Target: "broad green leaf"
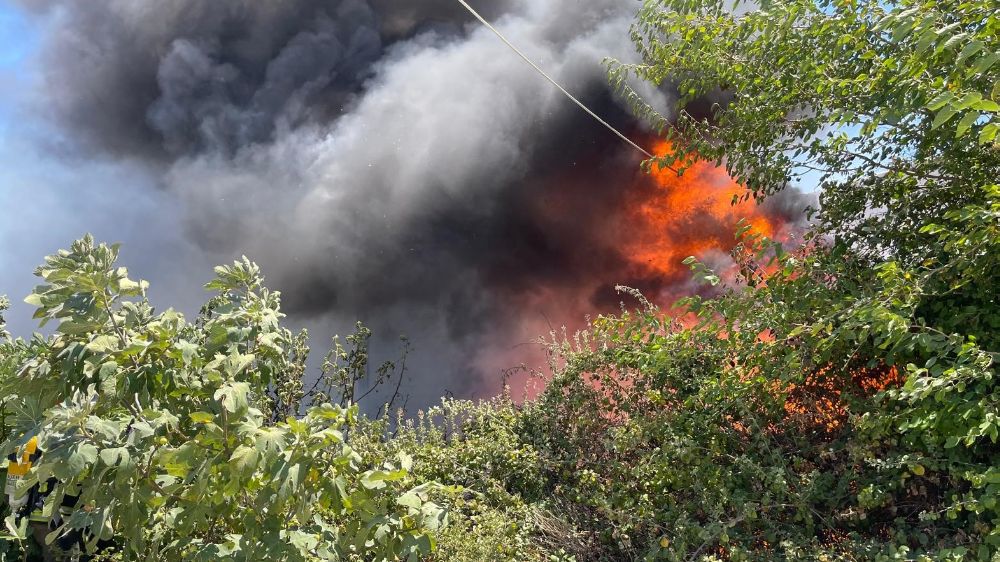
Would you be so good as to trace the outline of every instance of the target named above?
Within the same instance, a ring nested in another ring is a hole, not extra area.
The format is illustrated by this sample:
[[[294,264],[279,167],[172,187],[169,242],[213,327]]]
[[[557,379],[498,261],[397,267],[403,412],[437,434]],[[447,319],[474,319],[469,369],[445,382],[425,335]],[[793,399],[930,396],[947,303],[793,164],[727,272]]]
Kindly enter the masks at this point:
[[[233,453],[230,458],[230,463],[240,471],[245,472],[256,469],[259,457],[259,452],[256,448],[240,445]]]
[[[993,142],[1000,130],[1000,125],[994,122],[987,123],[980,133],[978,140],[979,144],[985,144]]]
[[[105,465],[110,466],[129,465],[131,456],[127,448],[119,447],[115,448],[102,449],[99,454],[101,460]]]
[[[978,74],[982,74],[991,68],[1000,58],[1000,52],[993,52],[980,57],[972,66],[967,73],[967,77],[972,77]]]
[[[230,413],[242,412],[248,408],[248,400],[249,384],[242,382],[227,382],[215,392],[214,396],[215,400],[219,401],[223,408]]]
[[[213,423],[215,420],[215,416],[208,412],[200,411],[192,412],[188,414],[189,418],[196,423],[201,424]]]
[[[419,510],[423,503],[421,499],[415,494],[411,492],[407,492],[401,496],[396,500],[399,505],[410,508],[410,509]]]
[[[86,346],[89,351],[96,353],[105,353],[113,350],[117,348],[121,342],[116,336],[105,334],[101,334],[93,338]]]
[[[965,60],[982,50],[985,46],[983,42],[978,40],[974,40],[965,46],[960,53],[955,62],[956,65],[960,65],[964,63]]]
[[[98,449],[93,444],[87,443],[81,443],[72,447],[66,460],[66,467],[69,472],[65,475],[72,477],[77,477],[86,469],[97,461],[98,457]]]
[[[285,430],[275,427],[270,428],[263,428],[257,431],[256,444],[256,448],[262,452],[271,453],[282,450],[286,445],[286,440],[287,434]]]
[[[960,137],[964,135],[980,116],[979,112],[968,111],[958,123],[955,136]]]
[[[954,105],[947,105],[937,113],[932,123],[932,129],[936,129],[948,122],[958,111],[958,108]]]
[[[398,481],[404,479],[407,473],[403,470],[388,471],[374,470],[363,474],[360,481],[362,485],[369,489],[379,489],[385,486],[386,482]]]
[[[1000,104],[990,100],[983,99],[975,103],[971,106],[973,110],[974,109],[982,111],[995,112],[993,113],[1000,112]]]

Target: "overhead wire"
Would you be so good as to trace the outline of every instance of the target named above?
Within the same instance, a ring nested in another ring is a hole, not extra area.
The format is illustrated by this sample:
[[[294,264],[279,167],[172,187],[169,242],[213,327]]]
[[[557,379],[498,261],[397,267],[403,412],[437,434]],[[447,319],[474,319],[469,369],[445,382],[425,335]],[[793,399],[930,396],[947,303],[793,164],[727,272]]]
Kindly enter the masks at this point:
[[[503,42],[541,75],[552,84],[563,94],[577,105],[598,122],[634,148],[650,159],[654,160],[655,156],[646,150],[603,119],[568,91],[528,57],[487,20],[464,0],[456,0],[480,22],[500,38]]]

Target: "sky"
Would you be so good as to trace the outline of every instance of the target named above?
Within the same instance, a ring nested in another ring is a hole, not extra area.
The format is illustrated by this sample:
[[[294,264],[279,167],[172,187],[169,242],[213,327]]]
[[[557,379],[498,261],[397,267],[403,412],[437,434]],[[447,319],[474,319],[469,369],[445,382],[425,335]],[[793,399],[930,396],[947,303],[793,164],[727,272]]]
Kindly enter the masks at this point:
[[[191,277],[191,271],[197,271],[206,277],[212,273],[207,263],[199,263],[199,250],[186,240],[177,226],[177,201],[153,187],[147,172],[134,165],[86,158],[67,153],[56,130],[46,124],[32,104],[32,92],[43,85],[37,74],[41,29],[18,8],[0,2],[0,294],[8,294],[13,306],[7,317],[9,328],[16,335],[28,337],[37,326],[31,318],[32,308],[23,302],[38,279],[31,274],[45,256],[65,247],[88,231],[105,241],[143,241],[123,246],[121,261],[129,266],[133,277],[160,280],[151,290],[151,297],[189,313],[197,311],[196,287],[209,279]],[[133,189],[147,183],[149,189]]]

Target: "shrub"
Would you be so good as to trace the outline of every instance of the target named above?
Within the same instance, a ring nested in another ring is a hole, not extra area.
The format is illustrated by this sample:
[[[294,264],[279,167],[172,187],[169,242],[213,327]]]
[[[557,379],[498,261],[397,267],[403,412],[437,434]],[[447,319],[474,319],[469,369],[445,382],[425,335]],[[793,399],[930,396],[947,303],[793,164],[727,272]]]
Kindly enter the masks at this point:
[[[96,244],[89,236],[47,260],[35,273],[45,281],[26,300],[38,307],[36,319],[58,322],[52,338],[35,340],[29,348],[7,342],[25,351],[17,376],[3,380],[7,404],[16,403],[13,431],[2,447],[6,455],[36,435],[43,453],[25,485],[54,478],[57,483],[48,501],[57,506],[65,494],[79,495],[78,507],[56,531],[85,530],[92,544],[100,538],[116,540],[128,559],[253,560],[304,560],[358,557],[368,560],[415,559],[433,549],[432,531],[445,523],[446,512],[428,499],[434,484],[414,485],[407,455],[365,464],[344,436],[357,423],[357,408],[318,403],[303,415],[272,421],[283,400],[274,383],[302,370],[301,339],[280,326],[280,295],[264,288],[257,267],[246,259],[216,269],[216,278],[205,286],[216,293],[193,324],[172,310],[157,314],[145,298],[146,283],[130,280],[125,269],[115,265],[118,247]]]

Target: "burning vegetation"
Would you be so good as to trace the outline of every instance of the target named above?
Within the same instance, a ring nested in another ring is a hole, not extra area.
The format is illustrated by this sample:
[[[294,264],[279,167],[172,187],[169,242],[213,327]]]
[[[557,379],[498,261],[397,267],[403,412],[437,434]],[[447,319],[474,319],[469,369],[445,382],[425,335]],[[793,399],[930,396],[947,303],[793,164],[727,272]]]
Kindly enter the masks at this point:
[[[735,14],[724,0],[644,2],[637,21],[620,0],[495,2],[503,27],[556,66],[556,78],[582,87],[606,76],[592,65],[595,52],[633,40],[628,57],[609,69],[616,92],[590,92],[612,122],[635,126],[622,102],[663,127],[696,162],[682,177],[662,168],[642,173],[638,156],[575,119],[556,96],[504,63],[507,48],[472,26],[425,27],[412,20],[413,5],[449,15],[448,4],[373,0],[259,2],[176,0],[149,4],[50,0],[35,7],[54,14],[51,53],[69,78],[56,110],[76,133],[113,154],[147,162],[186,205],[186,225],[202,249],[263,255],[264,268],[246,258],[216,268],[205,306],[189,317],[163,306],[117,262],[119,248],[86,236],[44,261],[27,302],[50,332],[27,341],[9,336],[0,317],[0,452],[14,462],[0,558],[28,559],[30,542],[123,560],[538,562],[996,561],[1000,553],[1000,303],[1000,185],[999,36],[993,0],[913,4],[777,0]],[[412,355],[376,368],[365,327],[326,354],[319,386],[308,384],[310,334],[283,326],[285,312],[322,320],[335,313],[375,319],[379,332],[411,331],[435,343],[418,372]],[[450,391],[476,397],[496,391],[475,375],[531,359],[532,349],[549,361],[546,385],[523,402],[503,393],[484,401],[426,398]],[[804,200],[788,183],[818,175],[823,200],[803,246],[796,247]],[[689,113],[691,100],[718,97],[727,98],[705,118]],[[409,403],[401,372],[413,365],[418,398]],[[261,271],[276,271],[281,292],[266,288]],[[34,438],[30,468],[18,460]],[[40,521],[56,503],[60,518]],[[519,346],[548,331],[541,345]]]
[[[483,347],[475,362],[479,371],[493,374],[520,363],[532,368],[545,365],[543,349],[532,343],[541,335],[584,328],[588,318],[619,311],[622,297],[616,286],[632,287],[665,310],[679,299],[693,294],[710,295],[716,289],[695,283],[685,259],[692,256],[709,264],[728,283],[735,283],[739,261],[737,232],[743,224],[745,233],[795,244],[795,236],[805,230],[804,217],[809,198],[793,190],[761,205],[720,166],[699,159],[683,175],[654,165],[648,173],[640,169],[639,158],[616,147],[603,146],[582,153],[572,165],[554,171],[528,186],[517,201],[512,223],[504,231],[486,268],[487,285],[500,301],[500,330],[493,334],[496,345]],[[641,137],[659,154],[667,153],[669,144],[649,137]],[[516,374],[506,381],[519,393],[526,377]]]

